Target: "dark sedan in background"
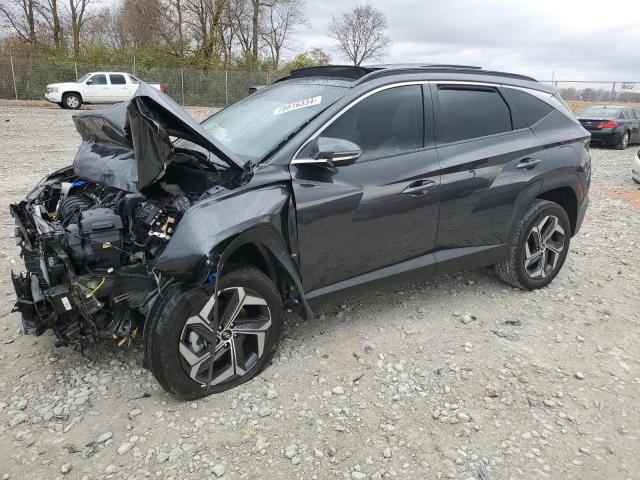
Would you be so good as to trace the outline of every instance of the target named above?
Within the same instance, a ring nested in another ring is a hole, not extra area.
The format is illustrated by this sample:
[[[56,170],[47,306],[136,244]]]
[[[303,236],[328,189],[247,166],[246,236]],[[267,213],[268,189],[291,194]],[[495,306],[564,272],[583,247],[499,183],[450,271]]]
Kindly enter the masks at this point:
[[[613,146],[618,149],[625,150],[630,143],[640,143],[640,110],[623,106],[595,106],[587,108],[578,118],[583,127],[591,133],[593,143],[599,143],[608,146]]]

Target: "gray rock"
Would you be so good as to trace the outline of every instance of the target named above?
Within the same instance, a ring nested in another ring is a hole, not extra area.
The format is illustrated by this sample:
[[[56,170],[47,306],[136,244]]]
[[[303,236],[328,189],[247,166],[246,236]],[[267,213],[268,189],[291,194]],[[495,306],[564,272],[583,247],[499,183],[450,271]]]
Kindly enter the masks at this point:
[[[132,450],[134,446],[133,443],[127,442],[124,443],[118,447],[117,452],[118,455],[124,455],[128,453]]]
[[[62,465],[60,469],[61,473],[65,475],[71,471],[72,470],[72,466],[70,463],[66,463]]]
[[[224,465],[220,463],[221,464],[216,464],[212,469],[212,470],[216,477],[220,477],[224,476],[225,472],[225,467]]]
[[[128,414],[129,419],[133,419],[142,414],[142,412],[141,410],[136,408],[136,409],[131,410]]]
[[[21,412],[21,413],[16,414],[9,422],[9,426],[12,427],[19,425],[25,421],[29,418],[27,414]]]
[[[178,460],[182,456],[184,452],[180,447],[175,447],[169,454],[168,459],[170,462],[174,462]]]
[[[276,390],[273,388],[269,388],[266,393],[266,396],[267,400],[272,400],[276,398],[277,398],[278,394]]]
[[[112,438],[113,436],[112,432],[104,432],[96,439],[96,443],[104,443]]]
[[[289,445],[285,447],[285,455],[288,459],[292,459],[297,453],[297,446],[295,445]]]

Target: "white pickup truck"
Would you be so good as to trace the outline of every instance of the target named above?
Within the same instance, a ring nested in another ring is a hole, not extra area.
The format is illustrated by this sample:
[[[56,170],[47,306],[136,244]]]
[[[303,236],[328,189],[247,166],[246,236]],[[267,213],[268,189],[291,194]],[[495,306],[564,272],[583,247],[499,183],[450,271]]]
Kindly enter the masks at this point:
[[[58,104],[61,108],[79,109],[83,103],[115,103],[128,100],[133,96],[141,81],[133,75],[123,72],[93,72],[85,75],[73,82],[56,83],[47,85],[45,96],[48,101]],[[151,86],[159,90],[164,91],[163,85],[156,83],[150,83]]]

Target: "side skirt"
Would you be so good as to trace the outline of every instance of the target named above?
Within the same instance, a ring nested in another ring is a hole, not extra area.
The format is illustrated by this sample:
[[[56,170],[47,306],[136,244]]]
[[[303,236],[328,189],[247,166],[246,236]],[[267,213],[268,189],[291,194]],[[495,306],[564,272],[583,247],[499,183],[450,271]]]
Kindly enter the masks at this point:
[[[322,305],[329,304],[365,291],[380,288],[388,288],[413,281],[429,279],[435,275],[443,274],[462,270],[479,268],[489,266],[503,261],[508,254],[508,244],[474,247],[467,247],[443,250],[403,262],[362,275],[317,289],[306,293],[305,297],[311,306],[316,308]]]

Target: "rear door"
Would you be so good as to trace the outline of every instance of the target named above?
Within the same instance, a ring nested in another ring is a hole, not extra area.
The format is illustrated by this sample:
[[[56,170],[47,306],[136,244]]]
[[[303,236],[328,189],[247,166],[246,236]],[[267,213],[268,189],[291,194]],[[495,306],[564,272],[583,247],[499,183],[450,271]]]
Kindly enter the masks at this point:
[[[131,97],[130,93],[130,87],[124,74],[118,73],[110,73],[109,78],[111,87],[109,91],[109,95],[112,102],[118,102],[127,100]]]
[[[496,86],[439,82],[435,85],[434,98],[436,117],[436,135],[441,172],[440,205],[440,218],[436,248],[438,261],[475,254],[489,246],[499,246],[507,242],[516,211],[517,201],[529,189],[539,189],[540,183],[535,181],[544,169],[545,160],[541,152],[541,143],[526,125],[521,115],[514,112],[515,107],[504,91]],[[539,113],[532,111],[531,115],[545,115],[544,103]],[[525,93],[513,89],[513,96]],[[547,113],[554,109],[547,105]]]
[[[83,101],[93,103],[101,103],[110,101],[109,86],[106,73],[97,73],[86,79],[82,94]]]
[[[431,94],[428,86],[415,84],[389,87],[363,95],[322,131],[317,136],[349,140],[361,146],[362,154],[355,163],[331,167],[325,164],[299,163],[309,156],[304,146],[292,162],[291,171],[296,205],[300,259],[305,290],[328,293],[331,285],[361,276],[354,284],[405,270],[398,263],[413,261],[427,272],[432,267],[438,217],[438,201],[435,192],[439,180],[438,165],[434,142]]]

